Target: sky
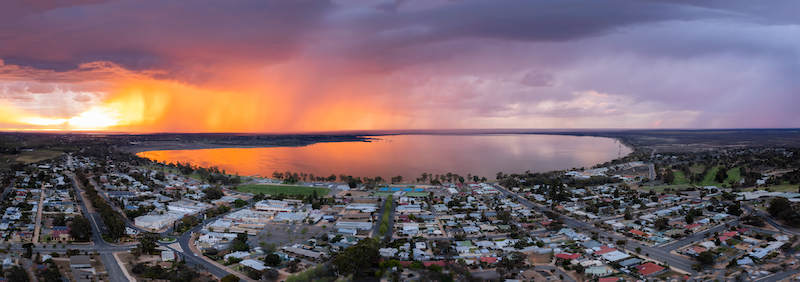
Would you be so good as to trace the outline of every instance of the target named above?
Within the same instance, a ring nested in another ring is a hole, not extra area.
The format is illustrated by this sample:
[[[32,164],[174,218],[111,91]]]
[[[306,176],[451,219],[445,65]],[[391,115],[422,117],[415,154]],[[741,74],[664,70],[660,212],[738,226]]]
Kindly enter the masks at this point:
[[[646,129],[699,128],[800,128],[800,1],[790,0],[761,1],[741,0],[603,1],[589,0],[293,0],[289,1],[245,0],[228,1],[176,0],[0,0],[0,130],[104,130],[122,132],[296,132],[385,129],[556,128],[637,128]]]

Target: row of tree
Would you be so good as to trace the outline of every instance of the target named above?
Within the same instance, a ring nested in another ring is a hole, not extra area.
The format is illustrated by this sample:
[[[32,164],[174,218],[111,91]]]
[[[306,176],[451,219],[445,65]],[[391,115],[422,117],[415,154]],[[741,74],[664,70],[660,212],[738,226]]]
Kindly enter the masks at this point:
[[[78,170],[76,174],[79,180],[84,185],[87,197],[89,198],[92,205],[100,214],[103,222],[108,229],[106,235],[115,241],[125,236],[126,236],[125,225],[126,220],[120,213],[116,211],[100,196],[95,188],[86,177],[82,171]]]

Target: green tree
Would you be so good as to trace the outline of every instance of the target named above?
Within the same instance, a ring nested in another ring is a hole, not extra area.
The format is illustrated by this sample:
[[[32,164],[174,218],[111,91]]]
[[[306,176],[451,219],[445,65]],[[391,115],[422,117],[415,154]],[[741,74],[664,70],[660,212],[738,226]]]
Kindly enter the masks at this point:
[[[657,219],[654,223],[655,228],[659,230],[663,230],[667,228],[669,219],[661,217],[663,218],[661,218]]]
[[[236,238],[233,241],[233,243],[231,249],[233,252],[240,251],[249,251],[250,247],[248,243],[247,238],[248,235],[245,233],[238,233]]]
[[[281,260],[280,258],[277,254],[271,253],[267,255],[266,255],[264,259],[265,264],[269,266],[274,267],[280,264]]]
[[[703,251],[705,252],[701,252],[698,256],[698,261],[703,264],[710,265],[714,263],[714,259],[715,255],[713,252],[709,251]]]
[[[69,225],[70,229],[69,233],[73,240],[81,242],[87,242],[91,239],[92,235],[92,229],[91,224],[87,218],[83,216],[75,216],[71,224]]]
[[[224,196],[224,192],[219,188],[214,187],[210,187],[202,191],[205,193],[204,199],[210,200],[214,200],[219,199]]]
[[[792,210],[791,204],[787,198],[781,197],[776,197],[770,201],[770,205],[767,209],[767,212],[772,216],[776,218],[780,218],[781,213]]]
[[[229,274],[221,279],[220,282],[239,282],[240,280],[240,278],[233,274]]]
[[[635,251],[637,252],[635,253],[641,253],[642,249],[641,247],[636,247]]]
[[[142,253],[147,254],[153,254],[158,244],[158,242],[161,238],[160,234],[156,233],[149,232],[145,232],[140,235],[138,247]]]
[[[687,213],[685,217],[685,220],[687,224],[691,224],[693,223],[695,218],[693,214],[691,213]]]
[[[236,199],[233,203],[234,206],[238,208],[241,207],[246,206],[247,204],[247,202],[241,199]]]
[[[624,217],[625,220],[631,220],[633,217],[629,209],[626,208],[625,210]]]
[[[515,251],[507,254],[501,252],[498,256],[504,258],[498,262],[496,267],[496,271],[500,276],[502,278],[504,278],[506,274],[511,273],[520,268],[524,266],[526,256],[520,252]]]
[[[14,265],[7,274],[7,279],[8,277],[9,282],[29,282],[30,278],[26,270],[21,267],[16,265]]]
[[[380,256],[378,251],[379,247],[379,242],[371,238],[367,238],[360,241],[354,246],[348,248],[338,254],[331,263],[337,276],[346,276],[351,274],[357,277],[367,275],[366,271],[360,271],[370,267],[375,264]]]

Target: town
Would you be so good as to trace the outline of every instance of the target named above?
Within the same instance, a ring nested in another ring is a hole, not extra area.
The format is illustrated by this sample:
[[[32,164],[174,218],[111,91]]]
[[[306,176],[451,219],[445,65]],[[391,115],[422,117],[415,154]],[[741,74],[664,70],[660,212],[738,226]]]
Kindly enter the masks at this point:
[[[176,281],[516,281],[775,281],[799,279],[797,203],[800,199],[797,149],[771,148],[728,149],[705,153],[659,154],[634,154],[594,167],[544,173],[499,174],[493,179],[452,175],[425,175],[409,183],[396,176],[391,182],[347,176],[315,177],[277,172],[270,177],[228,175],[216,168],[153,162],[135,155],[98,147],[13,166],[4,173],[2,199],[3,218],[0,224],[2,275],[10,281],[107,281],[145,281],[152,279]]]

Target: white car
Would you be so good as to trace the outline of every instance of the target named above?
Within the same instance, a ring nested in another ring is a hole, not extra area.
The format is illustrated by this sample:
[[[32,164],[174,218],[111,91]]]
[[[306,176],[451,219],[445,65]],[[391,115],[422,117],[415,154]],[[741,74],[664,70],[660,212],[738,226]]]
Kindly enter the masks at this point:
[[[198,256],[195,252],[194,255],[195,256],[197,257]]]

